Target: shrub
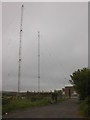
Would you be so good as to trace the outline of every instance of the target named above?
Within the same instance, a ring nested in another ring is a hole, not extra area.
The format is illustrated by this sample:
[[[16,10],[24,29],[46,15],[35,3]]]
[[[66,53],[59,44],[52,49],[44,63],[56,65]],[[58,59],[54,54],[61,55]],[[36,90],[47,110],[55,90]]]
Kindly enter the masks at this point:
[[[4,105],[10,103],[10,101],[13,99],[10,97],[3,97],[2,100],[2,104]]]
[[[86,68],[82,68],[84,69],[79,69],[76,71],[72,73],[73,74],[69,76],[71,77],[70,83],[73,84],[76,90],[80,97],[80,100],[86,100],[84,99],[90,95],[89,88],[90,90],[90,69]]]
[[[83,100],[80,106],[80,108],[81,114],[85,117],[86,117],[90,118],[90,100],[88,96],[84,101]]]
[[[32,102],[44,99],[45,98],[37,96],[33,96],[31,97],[30,98],[30,99]]]

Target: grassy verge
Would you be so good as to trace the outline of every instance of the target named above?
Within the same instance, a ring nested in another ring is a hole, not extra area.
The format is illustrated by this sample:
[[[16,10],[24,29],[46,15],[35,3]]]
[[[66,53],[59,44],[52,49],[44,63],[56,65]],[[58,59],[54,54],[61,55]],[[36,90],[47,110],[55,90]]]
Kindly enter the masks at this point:
[[[84,117],[89,118],[90,118],[90,103],[88,103],[88,99],[85,99],[85,100],[81,102],[79,109],[79,114]]]
[[[32,101],[29,99],[18,99],[12,100],[12,101],[8,103],[3,105],[2,108],[2,113],[4,114],[14,110],[18,110],[31,107],[40,106],[51,104],[51,99],[49,98],[44,98],[39,100],[33,101]],[[57,101],[57,103],[67,100],[64,98],[60,99]]]
[[[13,110],[16,110],[19,109],[17,110],[21,109],[31,107],[37,106],[46,105],[50,103],[50,100],[44,99],[38,101],[32,102],[28,99],[18,99],[14,100],[9,103],[2,106],[2,112],[4,115],[7,111],[7,113]]]

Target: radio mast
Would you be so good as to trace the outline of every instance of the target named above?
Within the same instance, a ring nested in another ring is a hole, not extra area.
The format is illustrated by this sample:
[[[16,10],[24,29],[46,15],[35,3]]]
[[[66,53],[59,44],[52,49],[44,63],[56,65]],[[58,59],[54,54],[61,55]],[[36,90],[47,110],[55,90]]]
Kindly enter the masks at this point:
[[[38,92],[40,92],[40,31],[38,31]]]
[[[22,57],[21,59],[22,53],[22,36],[23,28],[22,30],[23,17],[23,11],[24,5],[22,3],[21,10],[21,14],[20,27],[20,34],[19,47],[19,57],[18,70],[18,97],[20,92],[20,88],[21,76],[21,65]]]

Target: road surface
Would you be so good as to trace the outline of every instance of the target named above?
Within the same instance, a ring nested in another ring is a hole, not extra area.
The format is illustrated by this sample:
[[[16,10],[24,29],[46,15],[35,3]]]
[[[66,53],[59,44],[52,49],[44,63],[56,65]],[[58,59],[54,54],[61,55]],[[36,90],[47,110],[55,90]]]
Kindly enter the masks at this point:
[[[61,103],[49,104],[51,105],[36,107],[30,108],[18,111],[14,111],[8,114],[3,116],[3,118],[80,118],[80,116],[78,116],[78,105],[79,107],[78,99],[76,98],[72,98],[70,99],[65,101]]]

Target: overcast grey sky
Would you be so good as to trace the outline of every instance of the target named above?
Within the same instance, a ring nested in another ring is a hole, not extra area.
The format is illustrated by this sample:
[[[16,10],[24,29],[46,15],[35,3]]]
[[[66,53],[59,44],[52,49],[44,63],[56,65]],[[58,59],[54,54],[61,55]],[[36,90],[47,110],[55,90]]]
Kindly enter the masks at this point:
[[[45,3],[41,3],[37,2],[39,3],[24,3],[23,27],[22,44],[22,61],[21,82],[21,91],[32,90],[37,90],[38,86],[37,72],[38,62],[38,55],[37,57],[38,51],[38,47],[37,32],[39,29],[40,33],[40,46],[41,52],[40,50],[41,56],[40,65],[42,66],[40,67],[41,73],[41,90],[48,90],[59,89],[64,86],[64,85],[69,84],[70,74],[79,68],[87,67],[88,65],[88,3],[77,2],[75,3],[48,3],[50,2]],[[21,7],[21,3],[3,3],[2,7],[3,7],[2,11],[3,29],[3,80],[3,90],[17,90],[18,76],[18,57],[19,39],[20,19]]]

